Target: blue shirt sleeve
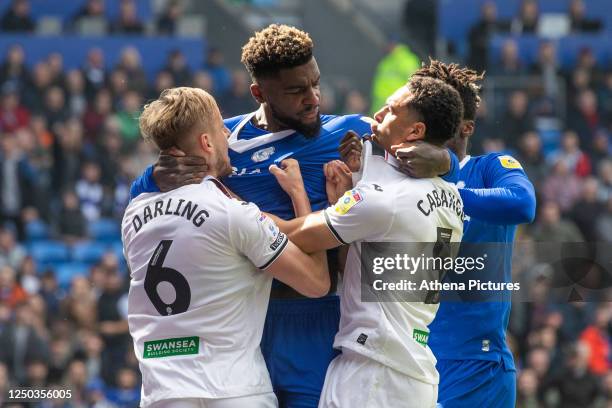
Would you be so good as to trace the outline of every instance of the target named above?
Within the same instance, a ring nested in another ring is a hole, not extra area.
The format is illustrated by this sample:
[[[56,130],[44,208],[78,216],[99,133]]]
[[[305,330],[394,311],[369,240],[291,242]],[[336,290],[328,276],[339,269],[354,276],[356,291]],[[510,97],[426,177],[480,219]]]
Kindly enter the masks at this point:
[[[130,191],[130,200],[134,199],[139,195],[143,193],[156,192],[160,191],[159,187],[157,186],[153,177],[153,164],[145,170],[143,174],[138,177],[132,184]]]
[[[484,181],[485,188],[474,189],[464,188],[459,190],[464,203],[465,213],[471,217],[494,224],[507,225],[515,225],[532,222],[535,216],[536,201],[534,188],[517,160],[507,155],[495,155],[485,164]]]

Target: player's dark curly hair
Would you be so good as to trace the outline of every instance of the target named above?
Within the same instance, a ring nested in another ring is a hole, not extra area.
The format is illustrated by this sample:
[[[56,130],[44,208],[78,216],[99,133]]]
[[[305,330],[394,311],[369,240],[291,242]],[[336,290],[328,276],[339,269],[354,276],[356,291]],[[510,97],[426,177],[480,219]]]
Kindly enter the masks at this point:
[[[425,140],[436,145],[442,145],[457,134],[463,114],[463,107],[459,93],[451,86],[440,80],[428,77],[417,76],[413,77],[407,85],[409,87],[411,96],[405,102],[406,106],[413,109],[420,115],[421,119],[426,126],[425,136]]]
[[[424,65],[414,73],[415,76],[428,77],[439,79],[453,87],[459,92],[464,108],[464,120],[475,120],[476,112],[481,100],[479,94],[481,86],[476,82],[484,80],[484,73],[479,73],[466,67],[459,67],[456,63],[446,64],[430,58],[430,65]]]
[[[285,25],[272,24],[253,35],[242,49],[241,61],[245,66],[253,79],[274,75],[282,69],[295,67],[307,63],[312,58],[313,52],[313,43],[309,35],[305,32],[293,27]]]

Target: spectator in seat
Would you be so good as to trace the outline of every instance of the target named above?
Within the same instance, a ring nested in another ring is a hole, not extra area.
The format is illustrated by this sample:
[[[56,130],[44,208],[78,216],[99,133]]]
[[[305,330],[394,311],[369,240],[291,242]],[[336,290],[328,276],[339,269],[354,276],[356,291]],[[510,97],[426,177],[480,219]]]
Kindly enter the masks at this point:
[[[563,161],[571,172],[580,177],[585,177],[591,174],[592,168],[589,156],[580,149],[580,142],[576,133],[572,130],[566,130],[562,136],[560,149],[552,153],[549,160],[551,164],[560,160]]]
[[[81,122],[75,118],[71,118],[65,123],[63,123],[56,127],[58,138],[58,142],[54,152],[52,185],[55,191],[62,191],[68,188],[72,188],[78,179],[81,173],[81,166],[85,159],[82,147],[83,145],[83,130]]]
[[[526,92],[522,90],[517,90],[512,92],[508,100],[507,109],[503,116],[499,130],[500,134],[498,136],[502,137],[507,147],[516,150],[521,136],[534,128],[533,120],[529,112],[529,98]]]
[[[76,27],[79,23],[85,19],[92,18],[98,18],[102,20],[105,19],[105,7],[104,0],[88,0],[85,4],[77,13],[73,18],[73,26]]]
[[[518,45],[514,39],[507,39],[504,43],[501,50],[501,59],[499,64],[494,64],[489,70],[493,76],[514,76],[518,77],[525,74],[526,70],[521,61],[519,56]]]
[[[83,124],[88,143],[97,144],[100,136],[101,136],[103,131],[105,122],[113,113],[113,102],[111,92],[106,88],[101,88],[96,95],[92,104],[89,105],[83,116]]]
[[[518,159],[526,173],[538,192],[542,183],[548,174],[548,170],[542,149],[542,145],[540,137],[536,131],[529,131],[522,136],[519,144]]]
[[[607,201],[606,211],[600,215],[597,219],[596,224],[597,240],[601,242],[612,243],[612,195]]]
[[[85,82],[82,74],[80,70],[74,69],[68,72],[66,76],[67,104],[69,115],[74,116],[81,117],[84,113],[87,105],[87,101],[85,93]]]
[[[23,100],[25,106],[29,107],[32,112],[39,114],[44,114],[44,102],[47,91],[52,85],[52,78],[51,71],[47,62],[41,61],[34,65],[31,81],[26,89]]]
[[[6,228],[2,228],[0,231],[0,267],[9,266],[15,270],[20,267],[26,257],[26,252],[22,246],[17,243],[15,234],[10,230]]]
[[[590,350],[588,345],[583,342],[577,342],[569,351],[566,360],[566,368],[545,386],[549,389],[554,389],[560,394],[561,408],[586,407],[592,406],[599,394],[599,387],[597,379],[588,369],[588,364],[590,357]]]
[[[597,19],[588,19],[585,14],[586,8],[583,0],[571,0],[569,7],[569,15],[571,27],[571,32],[573,33],[596,32],[601,30],[602,26],[601,20]]]
[[[2,17],[0,21],[0,30],[7,32],[32,32],[36,26],[30,15],[30,4],[28,0],[13,0],[11,6],[8,10]]]
[[[82,69],[85,80],[85,84],[86,94],[89,101],[93,100],[94,95],[102,88],[106,86],[107,77],[104,64],[104,55],[102,50],[98,48],[91,48],[88,53],[86,61]]]
[[[138,406],[140,399],[140,387],[137,373],[131,368],[124,367],[119,369],[117,376],[117,388],[111,388],[106,394],[109,401],[118,405],[127,407]]]
[[[588,89],[579,93],[574,108],[568,112],[568,126],[577,132],[581,146],[591,146],[594,134],[601,125],[601,120],[598,108],[598,103],[596,95],[592,90]]]
[[[23,154],[19,148],[16,136],[5,136],[0,139],[0,224],[8,222],[13,223],[16,228],[18,241],[25,239],[23,220],[21,216],[23,211],[34,204],[37,196],[38,177],[34,168]]]
[[[116,34],[143,34],[144,27],[138,17],[136,6],[133,0],[121,0],[119,16],[117,21],[113,25],[112,31]]]
[[[110,269],[106,268],[106,279],[103,291],[98,299],[97,310],[98,326],[105,345],[102,358],[103,363],[102,372],[103,379],[107,384],[112,386],[116,385],[117,378],[115,374],[122,365],[125,357],[127,345],[129,344],[130,339],[127,320],[127,303],[126,299],[127,293],[123,286],[122,280],[117,269]]]
[[[147,99],[157,99],[163,90],[171,88],[175,86],[174,77],[170,72],[166,70],[161,70],[163,71],[158,72],[156,76],[154,85]]]
[[[65,79],[65,74],[63,58],[62,54],[57,52],[53,52],[47,57],[47,61],[51,76],[51,84],[54,86],[64,87],[66,82]]]
[[[45,110],[44,110],[47,122],[52,128],[58,123],[66,121],[70,117],[69,112],[66,106],[66,98],[64,90],[58,86],[53,86],[48,89],[45,95]]]
[[[555,44],[549,41],[541,43],[538,53],[537,61],[531,66],[531,73],[540,77],[544,91],[545,96],[552,98],[556,98],[558,94],[559,83],[561,71],[557,58],[557,50]]]
[[[20,384],[25,382],[27,377],[27,365],[29,361],[36,360],[40,360],[47,361],[48,355],[48,347],[46,341],[38,335],[33,326],[34,315],[29,304],[25,302],[21,302],[15,306],[15,317],[13,322],[0,333],[0,361],[7,365],[11,374]]]
[[[610,71],[605,74],[603,78],[602,85],[598,88],[598,92],[597,96],[601,110],[602,118],[602,124],[609,132],[612,131],[612,71]]]
[[[30,73],[25,64],[25,54],[22,46],[18,44],[10,46],[6,54],[5,60],[0,65],[0,85],[9,82],[13,83],[16,85],[20,92],[24,92],[27,85],[30,80]]]
[[[87,232],[86,225],[87,222],[80,208],[79,198],[74,191],[68,190],[62,194],[62,206],[59,215],[57,229],[63,241],[69,244],[72,244],[85,238]]]
[[[179,50],[173,50],[170,54],[168,58],[168,63],[164,69],[172,75],[176,87],[177,86],[186,86],[191,84],[192,80],[192,73],[190,69],[187,64],[184,54]]]
[[[195,72],[193,76],[193,86],[204,90],[213,95],[214,85],[214,81],[211,75],[207,71],[201,70]]]
[[[555,201],[559,205],[562,212],[565,213],[570,210],[578,199],[581,191],[580,178],[576,176],[575,172],[569,169],[566,161],[560,159],[553,163],[550,169],[550,174],[544,182],[542,186],[541,194],[546,200]]]
[[[27,293],[17,281],[15,269],[7,265],[0,268],[0,302],[12,309],[16,308],[19,304],[24,303],[27,299]]]
[[[141,56],[138,50],[134,47],[128,46],[122,50],[120,61],[116,68],[125,72],[130,89],[136,90],[142,93],[146,91],[148,87],[148,82],[144,71],[142,67]]]
[[[539,20],[539,8],[536,0],[522,0],[520,7],[519,15],[512,21],[511,28],[512,33],[517,34],[535,34],[537,31]]]
[[[121,135],[128,148],[132,148],[138,140],[140,135],[140,131],[138,121],[140,115],[142,104],[140,93],[130,90],[123,95],[120,111],[115,116],[119,123]]]
[[[346,95],[344,103],[344,106],[342,110],[343,114],[353,114],[357,113],[360,114],[367,115],[369,111],[369,104],[366,98],[362,93],[357,90],[350,90]]]
[[[468,35],[468,39],[470,47],[469,62],[469,66],[478,71],[482,71],[486,68],[488,60],[489,41],[492,35],[499,32],[509,31],[509,23],[499,21],[497,14],[497,7],[494,1],[486,1],[481,8],[481,15],[480,20],[471,27]]]
[[[229,70],[224,64],[224,56],[220,49],[216,48],[211,48],[208,54],[207,61],[206,70],[213,80],[213,93],[216,97],[222,95],[229,90],[231,83],[231,75]]]
[[[608,373],[610,366],[610,340],[608,332],[610,323],[610,309],[609,304],[604,303],[597,308],[592,324],[591,324],[584,330],[580,336],[580,341],[587,345],[590,351],[588,362],[588,366],[591,373],[597,376],[602,376]]]
[[[534,230],[533,237],[536,242],[583,242],[584,238],[575,224],[571,221],[561,218],[560,207],[555,201],[546,201],[542,206],[540,212],[540,219]]]
[[[605,201],[611,197],[612,197],[612,157],[608,156],[610,157],[600,161],[597,166],[599,179],[601,184],[600,189],[598,196],[600,200]]]
[[[537,391],[538,391],[539,381],[535,373],[532,369],[527,368],[520,371],[518,375],[517,388],[517,395],[516,408],[540,408],[540,404]]]
[[[159,17],[157,21],[157,33],[161,35],[174,35],[175,33],[177,23],[183,13],[183,8],[181,2],[177,0],[170,0],[165,9]]]
[[[14,82],[7,82],[2,85],[0,98],[0,132],[4,132],[9,133],[28,126],[30,115],[29,111],[21,104],[18,90]]]
[[[82,168],[81,178],[77,181],[75,190],[80,202],[81,210],[87,222],[92,222],[98,220],[102,213],[102,207],[104,196],[104,190],[100,181],[101,177],[101,171],[99,165],[94,162],[86,162]]]
[[[597,219],[605,210],[605,206],[603,202],[599,200],[599,181],[594,177],[587,177],[582,184],[582,190],[580,199],[576,203],[568,215],[575,223],[581,232],[587,242],[593,242],[597,240],[596,226]]]
[[[230,89],[223,95],[219,96],[218,101],[221,110],[227,118],[238,115],[244,112],[248,112],[256,110],[257,106],[249,90],[249,86],[250,82],[248,76],[244,70],[241,69],[232,71],[232,83]]]

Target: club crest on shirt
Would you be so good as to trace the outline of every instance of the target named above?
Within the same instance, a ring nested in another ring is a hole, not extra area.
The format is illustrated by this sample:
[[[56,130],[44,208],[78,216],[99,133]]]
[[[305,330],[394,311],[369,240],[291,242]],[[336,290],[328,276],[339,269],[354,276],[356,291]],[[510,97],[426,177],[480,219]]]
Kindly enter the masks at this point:
[[[252,154],[251,159],[256,163],[265,161],[269,159],[274,153],[276,149],[272,146],[265,148],[257,151]]]
[[[342,215],[346,214],[349,210],[363,200],[363,193],[358,189],[353,189],[346,192],[338,201],[334,207],[334,211],[339,214]]]
[[[522,169],[522,167],[520,163],[515,159],[512,156],[506,155],[502,156],[499,156],[498,159],[499,159],[501,164],[504,168],[511,169]]]

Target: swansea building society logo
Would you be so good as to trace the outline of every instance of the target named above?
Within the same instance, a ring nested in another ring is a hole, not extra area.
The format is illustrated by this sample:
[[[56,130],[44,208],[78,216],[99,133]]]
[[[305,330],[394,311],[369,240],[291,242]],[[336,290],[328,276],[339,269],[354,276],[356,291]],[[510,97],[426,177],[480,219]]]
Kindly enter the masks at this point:
[[[174,356],[198,354],[199,350],[199,337],[193,336],[194,337],[171,338],[145,342],[144,347],[143,358],[158,358]]]

